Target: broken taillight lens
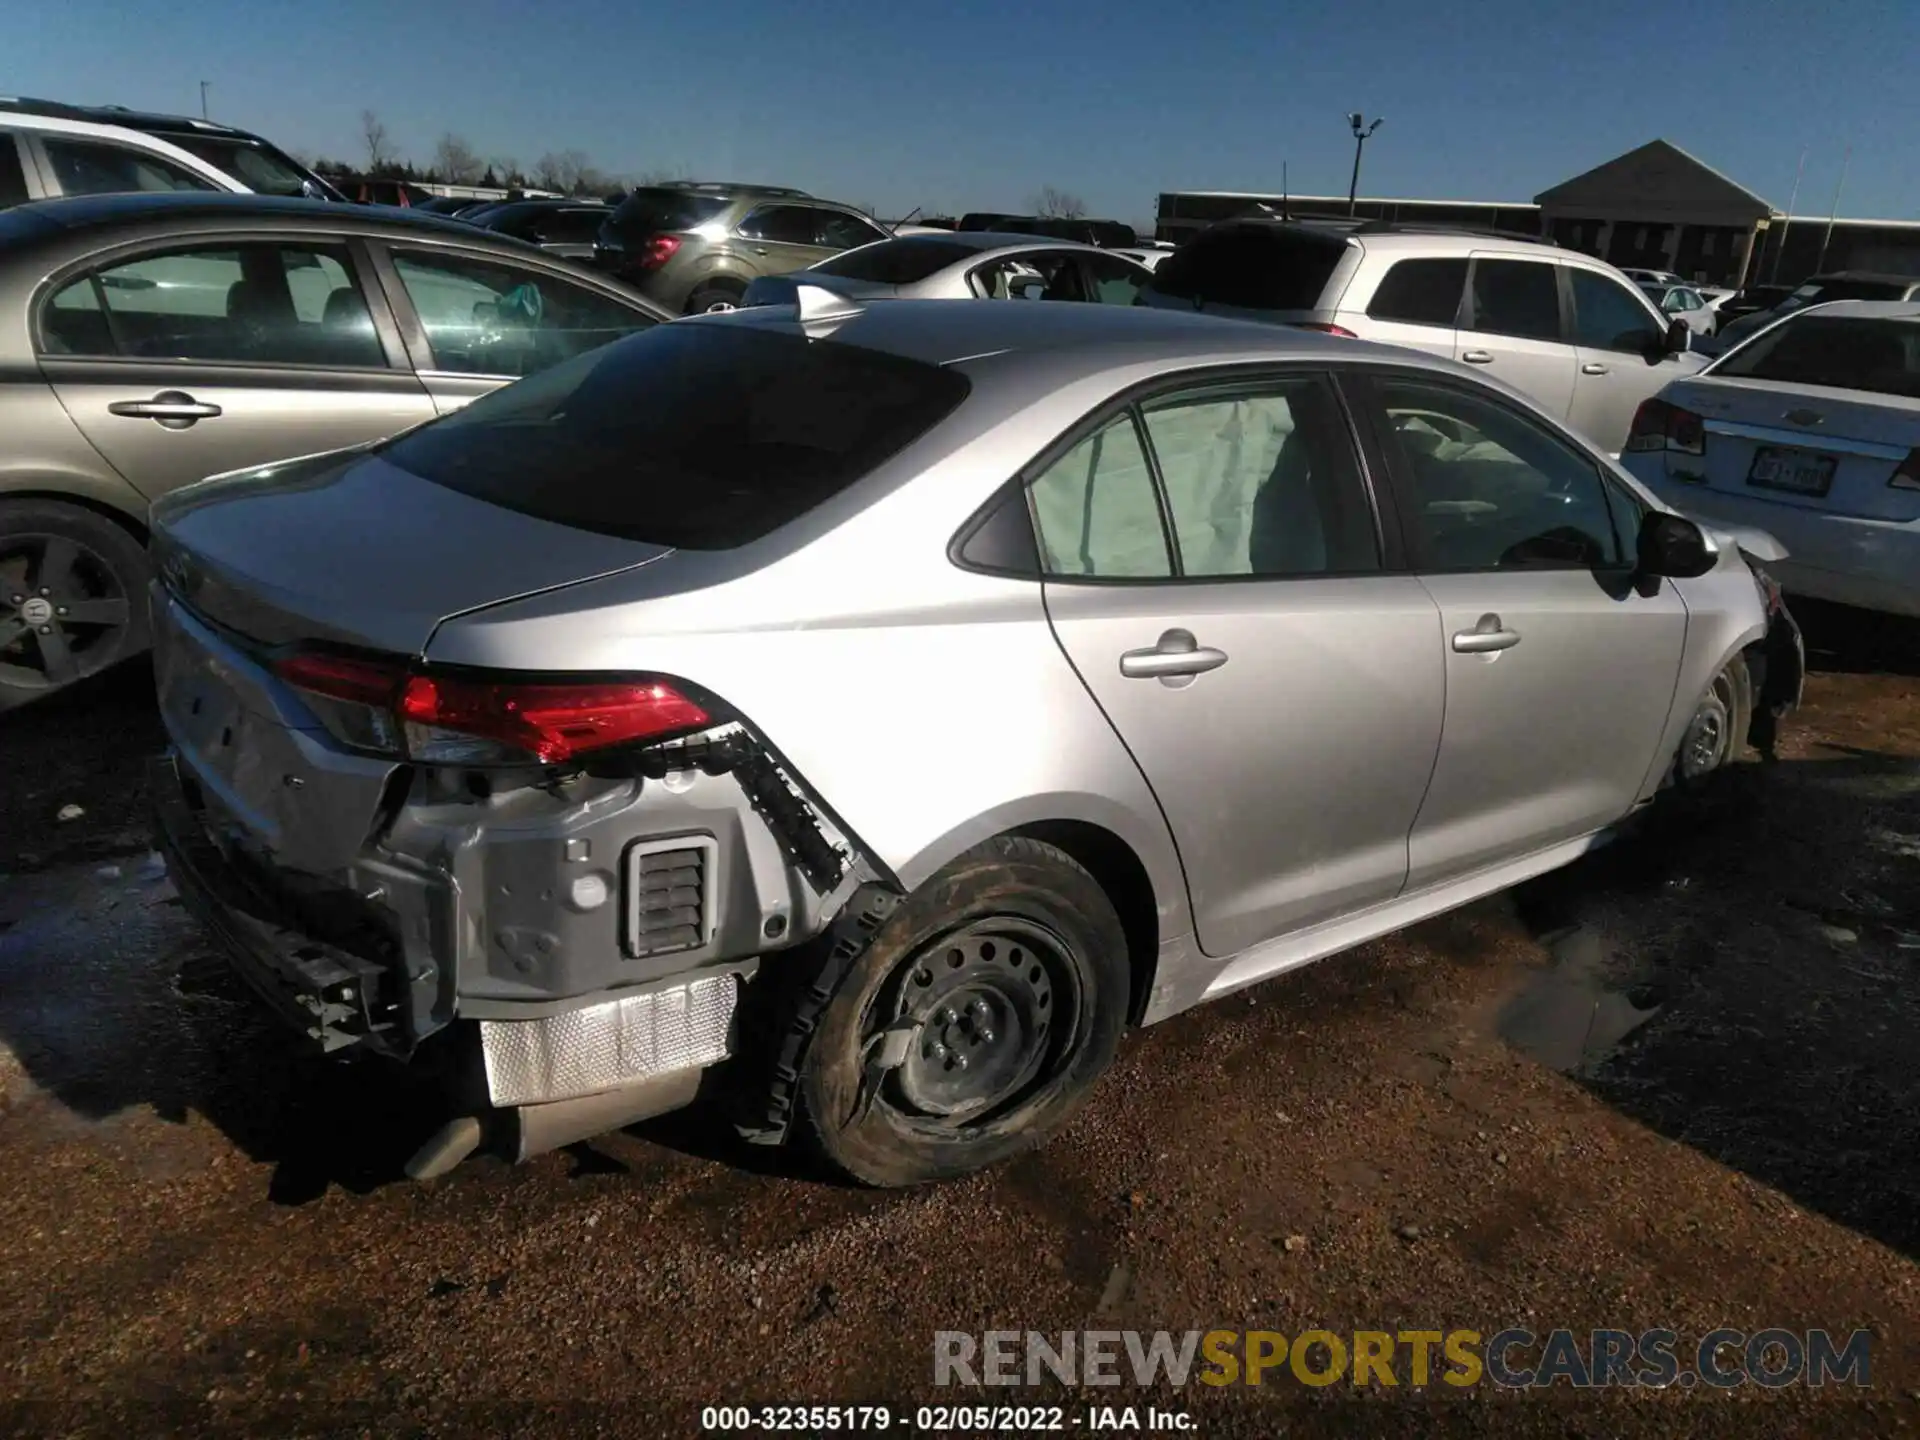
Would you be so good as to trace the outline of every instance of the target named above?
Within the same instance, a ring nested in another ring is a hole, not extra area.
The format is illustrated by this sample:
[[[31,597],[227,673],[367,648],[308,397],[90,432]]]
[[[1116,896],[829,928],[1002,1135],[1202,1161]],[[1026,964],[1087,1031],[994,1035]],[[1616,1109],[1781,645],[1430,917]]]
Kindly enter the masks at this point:
[[[528,682],[415,674],[407,678],[398,705],[410,759],[446,764],[563,763],[599,750],[697,728],[711,722],[706,710],[665,682]]]
[[[1336,324],[1323,322],[1299,322],[1295,327],[1333,335],[1346,338],[1358,338],[1355,332]]]
[[[665,681],[650,679],[614,681],[528,681],[507,675],[410,673],[401,661],[304,650],[275,662],[275,672],[295,689],[330,733],[351,747],[433,764],[488,765],[562,764],[600,750],[695,729],[712,723],[707,710]]]
[[[1657,397],[1642,402],[1635,414],[1623,452],[1650,452],[1669,451],[1698,456],[1704,453],[1704,420],[1696,413]]]

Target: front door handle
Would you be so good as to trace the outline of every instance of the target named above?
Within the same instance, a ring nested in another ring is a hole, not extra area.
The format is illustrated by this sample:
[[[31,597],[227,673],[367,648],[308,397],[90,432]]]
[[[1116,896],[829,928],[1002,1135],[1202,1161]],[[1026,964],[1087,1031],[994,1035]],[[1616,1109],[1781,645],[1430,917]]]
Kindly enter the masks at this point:
[[[1199,675],[1224,665],[1228,658],[1225,652],[1215,648],[1199,646],[1191,632],[1176,628],[1164,632],[1155,647],[1124,652],[1120,658],[1120,672],[1126,678],[1159,679],[1166,680]]]
[[[166,428],[185,429],[201,419],[221,416],[221,406],[196,401],[189,393],[169,390],[161,392],[148,400],[110,402],[108,412],[117,416],[153,419]]]
[[[1460,358],[1463,362],[1473,364],[1491,364],[1494,358],[1490,352],[1475,349],[1462,352]]]
[[[1456,632],[1451,639],[1454,652],[1466,654],[1486,654],[1505,650],[1517,645],[1522,637],[1518,632],[1506,629],[1498,615],[1490,613],[1482,616],[1472,630]]]
[[[1601,376],[1609,373],[1607,366],[1596,362],[1587,362],[1581,366],[1581,374],[1589,376]]]

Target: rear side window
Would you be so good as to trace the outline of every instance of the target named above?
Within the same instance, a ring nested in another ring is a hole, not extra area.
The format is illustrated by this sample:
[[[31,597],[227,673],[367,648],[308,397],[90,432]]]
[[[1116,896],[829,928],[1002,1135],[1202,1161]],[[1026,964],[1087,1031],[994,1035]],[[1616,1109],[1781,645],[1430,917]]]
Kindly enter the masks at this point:
[[[1550,341],[1561,339],[1558,287],[1554,265],[1541,262],[1485,258],[1474,261],[1471,288],[1471,329],[1475,332]]]
[[[721,197],[654,187],[636,189],[615,210],[612,223],[621,233],[652,234],[689,230],[718,216],[727,208],[729,201]]]
[[[0,209],[26,203],[30,198],[26,184],[24,170],[15,137],[12,133],[0,130]]]
[[[1468,261],[1464,259],[1415,259],[1396,262],[1386,271],[1366,311],[1372,319],[1451,328],[1455,325],[1467,277]]]
[[[1210,303],[1255,310],[1302,311],[1318,309],[1327,284],[1348,248],[1345,240],[1305,231],[1263,226],[1231,226],[1202,233],[1169,257],[1155,270],[1150,291],[1199,304]]]
[[[428,481],[517,512],[576,528],[679,548],[716,551],[745,545],[776,531],[846,489],[949,415],[969,393],[966,378],[948,369],[861,348],[741,325],[664,325],[478,399],[454,414],[389,442],[382,450],[389,461]]]
[[[50,138],[42,143],[62,193],[67,196],[132,192],[212,190],[218,188],[200,176],[160,156],[118,145]]]
[[[897,239],[852,250],[827,260],[813,267],[819,273],[850,279],[890,285],[916,284],[951,265],[960,263],[978,253],[977,247],[935,238],[916,238]]]
[[[759,208],[746,217],[738,227],[738,234],[743,238],[767,242],[811,246],[816,243],[815,211],[813,207],[794,205],[772,205]]]
[[[1790,319],[1765,336],[1727,356],[1712,372],[1716,375],[1865,391],[1908,398],[1920,398],[1920,322],[1832,316],[1815,313]]]

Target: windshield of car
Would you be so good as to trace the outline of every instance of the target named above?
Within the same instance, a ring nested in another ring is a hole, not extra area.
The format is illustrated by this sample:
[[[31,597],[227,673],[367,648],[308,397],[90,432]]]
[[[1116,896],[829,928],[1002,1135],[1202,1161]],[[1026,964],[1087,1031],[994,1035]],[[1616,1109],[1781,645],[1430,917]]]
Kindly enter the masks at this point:
[[[643,233],[660,233],[690,230],[722,213],[730,202],[724,197],[660,187],[637,189],[619,204],[610,223],[622,232]]]
[[[1794,318],[1728,357],[1714,371],[1715,375],[1864,391],[1920,399],[1920,321],[1814,314]]]
[[[494,392],[446,418],[407,433],[382,447],[386,460],[434,484],[553,523],[677,548],[734,549],[770,534],[847,488],[954,411],[971,387],[955,370],[852,346],[738,325],[664,324]]]
[[[913,284],[979,253],[977,248],[957,241],[915,237],[878,242],[842,253],[813,267],[819,273],[849,279],[892,285]]]
[[[310,195],[308,185],[314,178],[294,161],[265,143],[237,137],[184,133],[164,137],[256,192],[265,195],[299,197]]]

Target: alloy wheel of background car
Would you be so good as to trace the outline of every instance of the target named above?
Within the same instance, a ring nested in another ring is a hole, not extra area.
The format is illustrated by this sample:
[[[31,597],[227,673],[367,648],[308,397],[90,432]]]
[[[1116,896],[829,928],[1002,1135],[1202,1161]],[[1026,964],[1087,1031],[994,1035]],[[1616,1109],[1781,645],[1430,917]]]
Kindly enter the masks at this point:
[[[5,501],[0,504],[0,711],[28,704],[109,667],[146,646],[146,563],[136,540],[106,517],[50,501]]]
[[[737,308],[745,292],[722,285],[702,285],[690,296],[687,306],[687,314],[725,313]]]
[[[1124,934],[1110,900],[1090,874],[1058,848],[1024,837],[1000,836],[958,858],[908,897],[853,966],[829,1003],[801,1065],[800,1096],[812,1138],[830,1163],[862,1182],[879,1186],[900,1186],[968,1174],[1040,1143],[1076,1110],[1113,1056],[1124,1023],[1129,975]]]
[[[48,502],[0,501],[0,711],[26,704],[103,670],[145,647],[148,627],[144,591],[147,567],[136,540],[112,521],[74,507]]]

